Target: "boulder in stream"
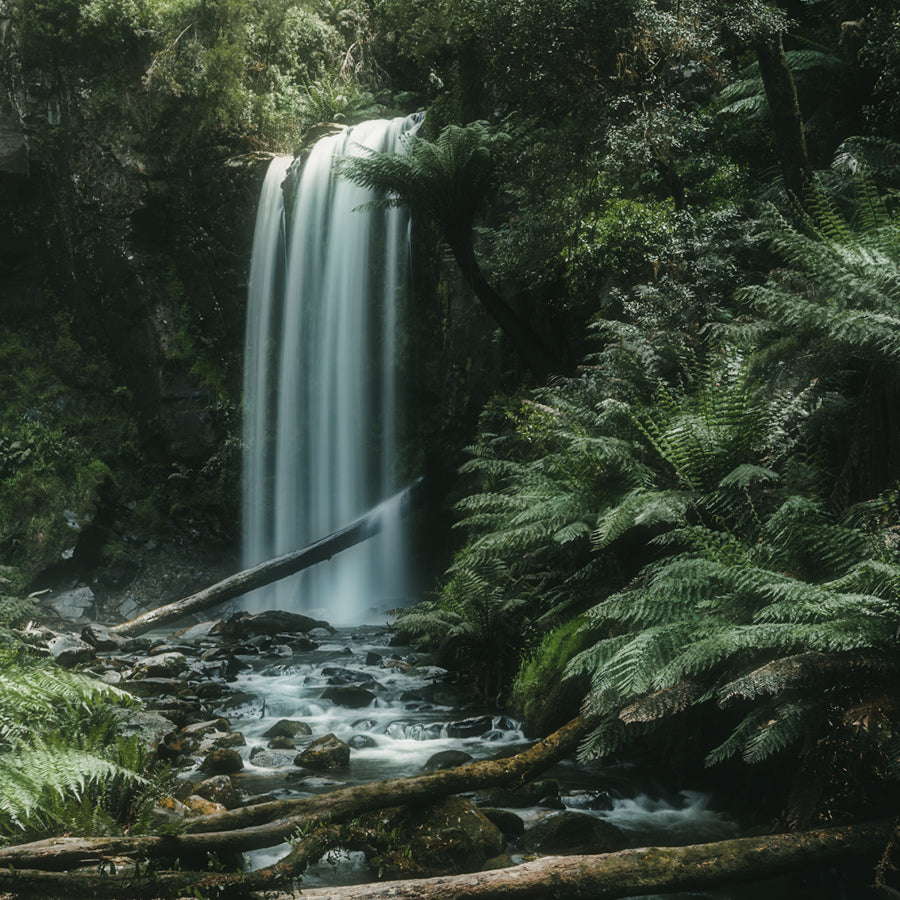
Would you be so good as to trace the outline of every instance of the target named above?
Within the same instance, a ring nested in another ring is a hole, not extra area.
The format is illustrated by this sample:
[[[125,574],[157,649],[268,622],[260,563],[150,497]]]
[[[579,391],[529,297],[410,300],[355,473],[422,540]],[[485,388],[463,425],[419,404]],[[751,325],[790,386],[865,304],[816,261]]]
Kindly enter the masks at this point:
[[[503,851],[504,843],[500,830],[467,799],[453,795],[435,804],[422,807],[402,807],[384,810],[363,818],[363,822],[371,828],[372,845],[365,850],[367,861],[386,878],[423,877],[479,871],[487,860],[497,856]]]
[[[334,632],[327,622],[296,613],[279,610],[270,610],[255,614],[238,612],[229,617],[224,624],[222,630],[226,636],[239,640],[246,639],[257,635],[298,634],[306,634],[315,629],[325,629],[329,634]]]
[[[321,695],[322,699],[329,700],[337,706],[353,709],[358,709],[367,707],[376,699],[375,694],[369,690],[353,685],[333,685],[325,689]]]
[[[294,761],[294,765],[306,767],[315,770],[346,767],[349,763],[351,748],[331,732],[311,743],[304,751],[297,755]]]
[[[200,771],[213,775],[226,775],[240,771],[244,766],[243,760],[236,750],[229,748],[218,748],[212,750],[205,756],[200,765]]]
[[[549,817],[541,821],[526,831],[520,842],[521,850],[548,855],[569,855],[602,854],[623,849],[626,843],[622,832],[610,823],[586,813],[567,811]]]
[[[303,721],[291,719],[280,719],[262,734],[262,737],[267,738],[285,737],[291,739],[295,738],[299,735],[304,736],[309,736],[313,733],[311,727]]]
[[[93,660],[96,655],[95,649],[75,635],[66,633],[58,635],[50,640],[48,648],[53,659],[61,666],[68,668]]]

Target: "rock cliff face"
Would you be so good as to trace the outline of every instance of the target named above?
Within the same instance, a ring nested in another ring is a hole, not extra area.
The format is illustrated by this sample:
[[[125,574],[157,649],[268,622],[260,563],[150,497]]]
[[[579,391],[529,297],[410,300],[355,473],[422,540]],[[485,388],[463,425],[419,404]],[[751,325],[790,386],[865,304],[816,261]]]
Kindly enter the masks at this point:
[[[175,527],[176,512],[193,502],[208,518],[191,526],[199,542],[211,533],[226,543],[237,533],[238,469],[237,437],[246,286],[257,196],[269,157],[236,144],[204,148],[195,159],[160,152],[125,112],[142,87],[139,70],[129,86],[117,81],[114,102],[98,96],[113,89],[80,59],[34,58],[23,51],[17,0],[0,0],[0,382],[0,519],[0,562],[19,567],[23,586],[91,579],[97,570],[116,570],[117,587],[142,565],[133,552],[160,531]],[[17,514],[28,495],[29,515]]]

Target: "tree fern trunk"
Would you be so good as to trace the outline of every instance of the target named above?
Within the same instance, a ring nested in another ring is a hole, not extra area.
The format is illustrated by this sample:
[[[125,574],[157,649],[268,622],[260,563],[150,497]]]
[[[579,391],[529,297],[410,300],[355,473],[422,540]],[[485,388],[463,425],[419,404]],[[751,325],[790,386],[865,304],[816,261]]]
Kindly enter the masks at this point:
[[[796,88],[785,54],[781,34],[772,37],[758,39],[754,46],[769,107],[777,152],[787,189],[800,198],[810,170],[802,117],[799,107]]]
[[[447,233],[446,239],[465,279],[482,305],[513,344],[518,354],[533,373],[542,378],[553,372],[559,372],[564,367],[547,345],[522,319],[493,288],[486,279],[478,264],[470,238]]]

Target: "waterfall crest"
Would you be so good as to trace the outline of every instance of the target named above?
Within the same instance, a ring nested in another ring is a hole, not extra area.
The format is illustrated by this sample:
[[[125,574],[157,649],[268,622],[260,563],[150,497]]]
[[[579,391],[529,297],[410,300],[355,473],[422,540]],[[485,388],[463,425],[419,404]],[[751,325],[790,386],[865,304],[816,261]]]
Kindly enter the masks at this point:
[[[299,548],[342,527],[396,491],[397,418],[400,405],[396,370],[398,298],[408,263],[408,217],[404,209],[358,209],[375,195],[333,175],[334,158],[370,150],[399,151],[402,135],[417,128],[416,116],[363,123],[317,141],[299,173],[290,213],[286,212],[282,187],[292,158],[277,158],[270,164],[259,202],[250,274],[244,370],[244,567]],[[311,570],[247,596],[250,610],[277,608],[318,613],[336,624],[356,624],[402,602],[407,590],[400,518],[395,516],[377,537]]]

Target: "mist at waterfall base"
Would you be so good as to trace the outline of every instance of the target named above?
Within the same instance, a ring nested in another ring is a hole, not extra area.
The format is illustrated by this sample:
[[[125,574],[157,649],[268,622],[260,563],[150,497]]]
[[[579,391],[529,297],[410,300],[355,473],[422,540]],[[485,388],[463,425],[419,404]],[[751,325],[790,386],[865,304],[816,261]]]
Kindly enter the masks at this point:
[[[345,526],[399,491],[396,463],[403,390],[397,372],[398,326],[408,261],[408,216],[404,209],[363,209],[376,195],[334,175],[335,159],[370,151],[402,152],[402,136],[416,130],[418,116],[365,122],[319,140],[304,161],[288,205],[282,187],[294,162],[291,157],[277,157],[270,165],[259,202],[250,273],[244,371],[243,561],[245,568],[305,546]],[[398,511],[384,507],[381,534],[303,573],[247,595],[247,610],[282,609],[315,615],[337,625],[384,620],[386,610],[408,604],[409,589],[403,525]]]

